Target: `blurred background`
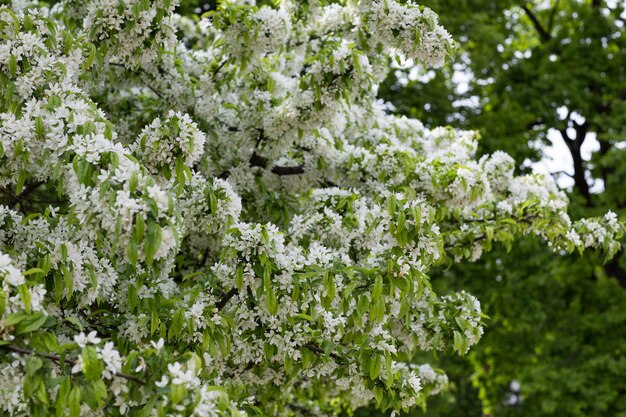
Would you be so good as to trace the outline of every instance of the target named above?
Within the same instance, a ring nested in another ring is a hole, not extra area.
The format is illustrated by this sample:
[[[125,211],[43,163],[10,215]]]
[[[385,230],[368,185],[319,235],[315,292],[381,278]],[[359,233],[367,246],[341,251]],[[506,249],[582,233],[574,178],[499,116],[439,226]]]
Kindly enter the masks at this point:
[[[572,218],[604,214],[608,210],[626,215],[626,3],[622,0],[537,0],[528,2],[508,0],[420,0],[419,4],[432,8],[460,46],[458,52],[445,68],[435,71],[411,65],[395,70],[380,89],[379,97],[390,104],[391,111],[419,119],[429,127],[444,125],[476,130],[481,133],[480,154],[502,150],[514,156],[520,173],[532,170],[550,173],[570,196]],[[432,279],[437,292],[464,289],[478,297],[490,318],[484,339],[465,357],[415,357],[416,362],[429,362],[446,370],[451,380],[450,390],[430,400],[426,411],[415,410],[412,415],[440,417],[551,416],[626,416],[626,256],[620,254],[608,263],[595,254],[560,256],[533,238],[517,242],[510,255],[498,248],[475,263],[433,272]],[[196,16],[215,8],[215,2],[183,0],[179,13]],[[361,409],[355,414],[360,417],[381,415],[375,409]]]

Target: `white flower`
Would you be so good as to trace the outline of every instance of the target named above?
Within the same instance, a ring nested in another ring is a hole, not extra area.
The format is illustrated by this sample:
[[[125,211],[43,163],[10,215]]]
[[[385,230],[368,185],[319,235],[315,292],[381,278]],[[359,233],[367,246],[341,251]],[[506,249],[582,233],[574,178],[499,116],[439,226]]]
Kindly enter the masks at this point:
[[[144,359],[142,358],[144,357],[139,357],[139,364],[135,369],[135,373],[138,373],[146,369],[146,364]]]
[[[86,347],[88,343],[89,344],[97,344],[101,342],[101,339],[97,337],[97,333],[96,331],[92,331],[88,334],[86,336],[84,332],[80,332],[79,334],[74,337],[74,341],[82,348]]]
[[[168,364],[168,371],[172,377],[172,384],[177,385],[184,385],[188,387],[194,386],[198,386],[200,383],[200,381],[196,374],[193,364],[193,360],[187,364],[187,370],[183,370],[182,366],[178,361],[173,364]]]
[[[165,375],[163,375],[160,381],[155,382],[155,385],[160,388],[166,387],[170,379]]]
[[[0,268],[4,268],[7,266],[11,265],[11,257],[10,259],[9,255],[5,254],[1,253],[3,254],[0,254]]]
[[[419,377],[413,372],[412,371],[409,373],[409,377],[407,380],[408,383],[411,387],[416,393],[421,391],[421,381]]]
[[[108,377],[111,378],[112,375],[121,371],[123,365],[121,357],[118,351],[114,347],[113,342],[106,342],[104,346],[99,350],[99,354],[100,358],[104,361],[106,365],[106,369],[109,373]]]
[[[72,374],[83,372],[84,365],[82,356],[79,356],[72,368],[71,371]]]
[[[21,272],[17,269],[11,266],[5,268],[6,273],[4,279],[7,283],[15,287],[19,286],[25,283],[25,279]]]
[[[156,342],[154,341],[150,341],[150,343],[153,347],[155,349],[158,351],[159,351],[163,348],[164,344],[164,340],[165,339],[161,338]]]

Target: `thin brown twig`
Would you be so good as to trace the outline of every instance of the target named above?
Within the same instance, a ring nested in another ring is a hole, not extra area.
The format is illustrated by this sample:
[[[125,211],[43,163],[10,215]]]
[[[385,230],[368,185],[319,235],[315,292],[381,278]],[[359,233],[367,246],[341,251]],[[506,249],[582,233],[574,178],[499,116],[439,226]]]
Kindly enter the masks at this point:
[[[0,346],[0,347],[11,351],[16,353],[28,355],[34,355],[49,359],[58,364],[64,363],[65,364],[74,366],[77,362],[76,360],[68,359],[61,359],[61,357],[57,355],[49,353],[37,351],[21,347],[11,344]],[[145,382],[139,378],[128,374],[117,372],[114,375],[137,383],[145,386]]]

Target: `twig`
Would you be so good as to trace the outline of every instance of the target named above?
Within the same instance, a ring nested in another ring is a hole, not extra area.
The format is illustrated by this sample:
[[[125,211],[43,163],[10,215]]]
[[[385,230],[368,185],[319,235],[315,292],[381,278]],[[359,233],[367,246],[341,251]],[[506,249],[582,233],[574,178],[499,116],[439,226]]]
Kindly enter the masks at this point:
[[[539,34],[541,38],[543,43],[550,41],[551,37],[549,33],[545,29],[540,22],[535,14],[530,10],[525,3],[522,7],[525,12],[531,21],[533,25]]]
[[[149,89],[160,98],[163,99],[163,96],[148,82],[140,77],[139,76],[140,81]],[[132,71],[124,65],[119,63],[109,62],[108,64],[110,65],[119,67],[128,70]],[[150,74],[143,69],[141,68],[137,68],[138,72],[147,75],[152,76],[152,74]]]
[[[218,73],[224,66],[228,61],[228,59],[224,59],[216,68],[213,74],[213,77],[215,77]]]
[[[523,223],[527,225],[531,225],[533,220],[537,218],[537,215],[533,214],[529,214],[519,219],[515,219],[520,223]],[[473,237],[470,243],[476,243],[484,240],[488,237],[484,232]],[[465,242],[461,242],[451,245],[445,245],[444,248],[446,250],[450,250],[462,247],[467,243]],[[497,239],[496,242],[500,242]]]
[[[30,355],[34,355],[49,359],[53,361],[58,364],[64,363],[65,364],[74,366],[77,362],[76,360],[68,359],[61,359],[58,355],[42,352],[20,347],[12,344],[0,346],[0,347],[11,351],[16,353]],[[146,385],[144,381],[132,375],[116,372],[114,375],[137,383],[142,385]]]

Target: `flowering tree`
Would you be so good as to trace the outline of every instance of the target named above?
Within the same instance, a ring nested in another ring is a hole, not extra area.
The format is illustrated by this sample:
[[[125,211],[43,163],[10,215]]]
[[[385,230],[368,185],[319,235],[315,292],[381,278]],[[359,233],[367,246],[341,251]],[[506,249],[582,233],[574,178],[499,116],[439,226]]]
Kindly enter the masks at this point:
[[[516,236],[535,233],[559,252],[600,247],[610,256],[618,250],[623,226],[613,213],[572,223],[566,212],[567,200],[547,176],[514,176],[514,160],[500,152],[475,160],[476,134],[447,128],[427,129],[418,121],[386,114],[375,94],[392,58],[438,67],[452,50],[454,44],[431,10],[396,0],[283,2],[275,7],[226,2],[199,22],[173,14],[176,4],[173,0],[68,0],[50,7],[40,3],[0,7],[0,204],[0,406],[7,415],[157,415],[326,415],[374,402],[382,409],[407,410],[444,388],[446,376],[429,366],[409,363],[417,351],[453,351],[463,355],[482,335],[480,302],[466,292],[438,295],[432,291],[427,274],[432,268],[478,258],[496,242],[509,247]]]
[[[626,54],[614,53],[626,49],[625,2],[604,1],[418,0],[434,10],[455,10],[441,15],[440,20],[458,43],[457,51],[442,69],[417,78],[397,70],[379,87],[379,97],[387,97],[399,113],[419,118],[428,127],[450,123],[457,128],[480,129],[479,155],[501,149],[513,156],[521,170],[540,158],[548,143],[554,143],[559,164],[546,166],[558,171],[559,183],[570,187],[568,212],[572,218],[597,215],[609,209],[626,216],[626,148]],[[482,339],[464,358],[443,354],[436,366],[444,367],[455,389],[429,402],[429,416],[478,417],[483,415],[548,417],[557,414],[570,417],[599,417],[626,413],[626,402],[619,389],[626,371],[612,372],[621,368],[622,357],[618,352],[626,350],[626,334],[616,335],[615,329],[626,326],[626,259],[623,250],[605,264],[598,254],[555,256],[538,239],[517,239],[514,256],[505,256],[499,247],[471,265],[461,263],[443,271],[434,269],[429,275],[439,292],[445,288],[464,288],[480,300],[482,308],[490,317]],[[467,77],[454,77],[455,71],[462,71]],[[520,382],[521,393],[510,388]]]

